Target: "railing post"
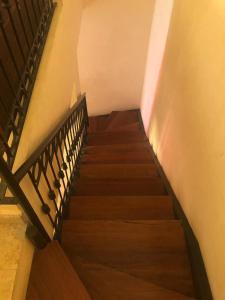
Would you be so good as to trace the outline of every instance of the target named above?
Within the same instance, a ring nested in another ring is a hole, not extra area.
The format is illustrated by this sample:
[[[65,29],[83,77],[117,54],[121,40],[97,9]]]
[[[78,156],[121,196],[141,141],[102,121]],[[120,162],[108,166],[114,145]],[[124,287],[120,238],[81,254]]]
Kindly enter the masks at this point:
[[[13,195],[19,199],[19,203],[23,209],[30,221],[33,226],[32,227],[32,234],[33,240],[35,244],[38,248],[43,248],[47,243],[51,241],[51,239],[45,229],[35,212],[18,183],[14,176],[9,169],[6,163],[2,157],[0,157],[0,175],[5,182],[7,183],[7,187],[9,188]],[[30,231],[31,234],[31,229],[29,229],[28,232]],[[30,225],[29,228],[31,228]]]

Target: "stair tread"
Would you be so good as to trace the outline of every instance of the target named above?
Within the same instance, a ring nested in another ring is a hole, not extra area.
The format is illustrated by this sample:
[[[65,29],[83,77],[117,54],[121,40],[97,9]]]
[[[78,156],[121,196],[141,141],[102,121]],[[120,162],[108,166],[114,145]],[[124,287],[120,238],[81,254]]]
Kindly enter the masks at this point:
[[[138,132],[142,130],[141,126],[140,126],[139,122],[133,122],[133,123],[122,125],[121,125],[114,127],[107,128],[103,131],[109,132],[113,132],[128,131],[134,132],[136,131]]]
[[[89,125],[88,132],[91,133],[105,130],[108,124],[108,119],[109,115],[100,115],[102,116],[90,117],[89,118]]]
[[[58,242],[54,241],[43,250],[40,250],[36,252],[33,260],[29,283],[26,298],[28,300],[71,300],[77,299],[84,300],[91,300],[83,284],[79,278],[73,267]]]
[[[129,111],[113,111],[109,116],[109,122],[107,128],[107,130],[114,128],[115,128],[128,125],[132,123],[140,121],[139,120],[139,110],[131,110]]]
[[[128,197],[124,196],[121,197],[117,196],[96,196],[98,197],[90,196],[91,197],[85,196],[71,198],[69,210],[67,218],[69,219],[84,220],[105,220],[128,219],[130,220],[135,219],[141,219],[145,220],[154,219],[173,219],[174,217],[172,203],[170,197],[166,196],[143,196],[139,197],[131,196]]]
[[[92,146],[88,146],[88,144],[85,148],[86,153],[96,153],[115,152],[119,153],[123,152],[127,153],[128,152],[134,152],[135,150],[139,151],[143,151],[145,150],[149,153],[151,153],[149,143],[143,142],[132,143],[132,148],[130,145],[122,144],[106,145]]]
[[[125,196],[132,195],[166,195],[167,193],[164,185],[160,179],[132,178],[127,178],[129,179],[124,178],[114,179],[93,179],[84,178],[86,179],[79,178],[75,183],[73,189],[76,195],[127,195]]]
[[[80,172],[81,179],[82,178],[154,178],[159,178],[159,175],[156,166],[153,164],[117,164],[103,164],[97,163],[99,164],[85,164],[81,165]]]
[[[74,263],[81,279],[84,283],[90,294],[93,300],[140,300],[138,299],[145,300],[153,299],[162,300],[190,300],[194,298],[188,297],[174,291],[169,290],[149,282],[140,279],[130,275],[105,266],[100,264],[94,263],[83,259],[79,257],[74,258]]]
[[[173,290],[191,297],[194,295],[191,272],[187,253],[185,240],[182,227],[179,221],[175,220],[163,220],[145,221],[141,220],[113,221],[78,221],[70,220],[64,222],[62,244],[72,263],[74,256],[79,256],[97,263],[103,264],[134,276],[141,278],[168,289]]]
[[[89,154],[85,154],[82,158],[82,163],[86,164],[89,163],[89,164],[94,163],[105,163],[103,164],[112,163],[118,163],[129,164],[133,162],[134,163],[142,163],[142,164],[151,162],[152,158],[150,154],[144,151],[144,152],[138,151],[140,152],[135,151],[137,152],[132,152],[116,154],[112,152],[110,153],[100,153],[92,154],[94,153]]]
[[[85,154],[82,159],[82,163],[105,163],[103,164],[110,163],[124,163],[122,164],[131,163],[153,163],[153,158],[149,146],[149,144],[144,142],[145,143],[132,143],[132,146],[129,144],[99,145],[97,146],[87,146],[85,149]]]
[[[100,145],[125,144],[130,144],[140,142],[144,142],[148,143],[148,140],[146,136],[143,132],[131,132],[123,131],[118,134],[117,132],[102,132],[92,133],[88,135],[88,140],[87,144],[90,145]],[[125,136],[126,138],[123,137]]]

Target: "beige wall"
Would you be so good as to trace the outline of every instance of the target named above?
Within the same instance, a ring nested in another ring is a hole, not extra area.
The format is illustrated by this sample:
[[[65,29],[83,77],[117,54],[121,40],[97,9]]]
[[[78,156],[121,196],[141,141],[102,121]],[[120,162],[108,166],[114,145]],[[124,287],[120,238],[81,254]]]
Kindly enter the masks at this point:
[[[225,45],[225,1],[219,0],[191,0],[185,1],[175,0],[172,22],[158,90],[153,109],[150,128],[150,140],[182,205],[199,241],[215,300],[225,300],[225,185],[224,181],[225,175]]]
[[[79,78],[78,74],[77,57],[77,46],[80,27],[81,16],[83,5],[83,0],[76,0],[70,1],[60,0],[58,4],[47,41],[39,70],[27,116],[14,167],[16,169],[28,158],[33,151],[57,124],[68,110],[71,104],[80,92]]]
[[[168,34],[172,13],[174,0],[156,0],[155,3],[154,11],[149,41],[147,59],[145,71],[145,75],[143,88],[141,102],[141,113],[143,122],[146,132],[149,130],[152,109],[157,89],[160,72],[164,55]]]
[[[86,0],[85,7],[82,19],[81,31],[78,50],[78,55],[81,85],[82,92],[87,92],[89,114],[94,115],[108,113],[114,110],[118,110],[138,108],[140,104],[146,60],[148,42],[154,5],[155,0]]]

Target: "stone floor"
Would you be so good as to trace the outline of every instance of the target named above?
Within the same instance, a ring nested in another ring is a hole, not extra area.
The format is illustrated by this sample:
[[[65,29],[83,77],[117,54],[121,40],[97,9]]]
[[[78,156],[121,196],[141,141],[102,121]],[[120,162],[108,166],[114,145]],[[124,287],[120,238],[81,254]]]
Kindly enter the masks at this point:
[[[0,208],[0,299],[9,300],[13,299],[13,295],[15,282],[21,254],[23,244],[25,236],[26,225],[22,218],[21,211],[15,206],[8,206],[2,205]]]

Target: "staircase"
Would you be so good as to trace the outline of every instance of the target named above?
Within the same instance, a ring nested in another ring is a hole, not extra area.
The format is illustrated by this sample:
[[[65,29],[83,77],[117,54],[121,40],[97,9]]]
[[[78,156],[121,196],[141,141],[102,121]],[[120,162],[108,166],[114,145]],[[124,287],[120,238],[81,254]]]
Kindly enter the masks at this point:
[[[43,250],[37,252],[33,263],[27,295],[28,300],[62,299],[124,300],[180,300],[195,299],[195,295],[191,271],[184,234],[180,221],[175,218],[173,212],[172,202],[159,175],[151,154],[149,142],[143,131],[139,117],[139,112],[135,110],[123,112],[114,112],[109,115],[90,118],[90,124],[87,144],[82,160],[79,177],[75,181],[70,203],[62,231],[61,246],[56,240]]]

